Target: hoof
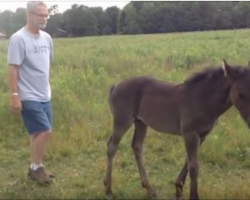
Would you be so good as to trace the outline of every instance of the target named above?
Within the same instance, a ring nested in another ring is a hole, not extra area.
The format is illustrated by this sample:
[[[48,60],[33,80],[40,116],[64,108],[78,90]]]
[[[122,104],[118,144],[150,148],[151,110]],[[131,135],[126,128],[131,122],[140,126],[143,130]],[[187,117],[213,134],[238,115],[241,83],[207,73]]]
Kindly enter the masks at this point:
[[[113,199],[114,197],[113,193],[111,192],[113,191],[105,191],[106,197],[108,199]]]
[[[105,188],[105,194],[107,199],[113,199],[113,194],[111,186],[111,181],[107,181],[105,180],[103,181]]]
[[[157,198],[158,196],[156,192],[155,191],[151,191],[149,194],[149,197],[153,199]]]
[[[182,196],[180,196],[174,195],[173,200],[182,200],[183,199]]]
[[[113,194],[106,194],[106,199],[110,200],[114,198]]]

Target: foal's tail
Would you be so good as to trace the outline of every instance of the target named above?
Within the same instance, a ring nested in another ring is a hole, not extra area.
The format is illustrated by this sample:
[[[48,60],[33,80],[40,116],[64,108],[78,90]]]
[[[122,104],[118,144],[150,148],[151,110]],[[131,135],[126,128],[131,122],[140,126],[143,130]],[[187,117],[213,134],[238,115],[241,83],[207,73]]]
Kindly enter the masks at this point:
[[[112,102],[112,98],[111,100],[112,93],[115,87],[115,84],[111,86],[109,92],[109,98],[108,99],[111,111],[113,114]]]

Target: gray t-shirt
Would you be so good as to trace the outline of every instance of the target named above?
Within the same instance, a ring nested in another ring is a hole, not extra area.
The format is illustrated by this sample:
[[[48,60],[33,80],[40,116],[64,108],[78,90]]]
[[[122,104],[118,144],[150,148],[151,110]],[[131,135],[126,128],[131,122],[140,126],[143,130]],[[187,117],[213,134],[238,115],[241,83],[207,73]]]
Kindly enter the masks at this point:
[[[24,27],[11,36],[8,46],[8,65],[17,65],[19,70],[18,85],[18,91],[21,101],[30,100],[44,102],[49,101],[51,97],[51,90],[49,80],[50,63],[52,59],[53,55],[53,44],[52,39],[49,34],[45,32],[40,30],[38,36],[33,35]]]

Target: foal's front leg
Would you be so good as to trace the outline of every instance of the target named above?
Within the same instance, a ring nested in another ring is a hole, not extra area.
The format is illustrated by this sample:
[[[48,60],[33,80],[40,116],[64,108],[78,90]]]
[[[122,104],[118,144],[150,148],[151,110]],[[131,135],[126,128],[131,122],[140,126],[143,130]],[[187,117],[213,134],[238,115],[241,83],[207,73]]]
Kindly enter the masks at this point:
[[[198,190],[198,177],[199,169],[198,154],[198,150],[200,142],[200,138],[197,134],[193,133],[185,133],[184,136],[185,145],[187,154],[187,164],[190,177],[190,199],[199,199]]]

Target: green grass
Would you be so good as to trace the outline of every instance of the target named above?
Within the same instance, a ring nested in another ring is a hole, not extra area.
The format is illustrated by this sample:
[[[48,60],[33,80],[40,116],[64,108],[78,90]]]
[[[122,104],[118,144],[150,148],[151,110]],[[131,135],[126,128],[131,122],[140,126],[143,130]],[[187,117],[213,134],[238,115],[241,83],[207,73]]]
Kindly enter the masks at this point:
[[[51,67],[51,79],[54,128],[52,139],[44,159],[45,166],[55,173],[56,179],[50,187],[39,187],[27,178],[27,173],[30,162],[29,147],[29,139],[21,119],[12,115],[9,108],[8,79],[6,55],[6,49],[7,41],[0,41],[0,136],[0,198],[5,199],[104,199],[103,179],[106,167],[106,144],[111,132],[112,120],[107,101],[109,87],[114,83],[131,76],[149,75],[159,79],[176,83],[183,81],[196,71],[201,70],[206,66],[220,66],[222,59],[226,59],[229,63],[243,65],[248,64],[250,48],[249,30],[239,30],[235,31],[224,31],[147,35],[125,36],[93,37],[54,40],[55,52],[55,58]],[[250,133],[235,108],[230,108],[220,119],[218,123],[202,146],[199,156],[200,162],[199,191],[201,199],[230,199],[237,198],[250,199],[249,183],[250,169]],[[160,199],[168,199],[174,196],[174,182],[183,164],[185,157],[185,152],[182,138],[157,132],[149,128],[144,148],[144,154],[145,166],[149,175],[149,180],[156,190]],[[114,160],[113,175],[113,189],[116,199],[143,199],[148,198],[145,191],[141,186],[138,172],[131,147],[133,129],[131,128],[121,141],[117,154]],[[184,197],[188,199],[189,191],[189,177],[185,186]]]

